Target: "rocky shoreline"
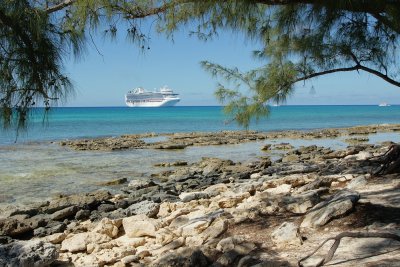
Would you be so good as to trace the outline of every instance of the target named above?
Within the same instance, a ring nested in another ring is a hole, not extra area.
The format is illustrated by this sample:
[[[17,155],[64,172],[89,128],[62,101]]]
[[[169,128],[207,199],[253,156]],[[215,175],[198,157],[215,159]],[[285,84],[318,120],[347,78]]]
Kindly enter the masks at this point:
[[[22,207],[2,210],[0,216],[0,266],[241,266],[297,266],[299,261],[319,246],[325,239],[334,237],[343,232],[383,233],[400,236],[400,177],[396,175],[375,176],[370,174],[381,165],[375,159],[388,150],[389,142],[380,145],[364,144],[364,139],[342,150],[334,150],[325,147],[311,146],[295,148],[287,144],[277,144],[285,152],[277,161],[265,156],[250,162],[237,162],[215,158],[204,158],[198,162],[161,162],[155,166],[155,173],[146,179],[129,181],[122,179],[105,182],[103,186],[123,185],[120,193],[114,195],[106,191],[99,191],[79,195],[59,196],[51,200]],[[108,150],[138,148],[178,149],[193,145],[218,145],[278,138],[332,138],[343,136],[353,137],[378,132],[394,132],[400,130],[400,125],[381,125],[305,132],[258,133],[252,132],[170,134],[168,140],[154,143],[147,143],[140,139],[154,135],[136,135],[107,139],[64,141],[60,144],[79,150]],[[370,238],[346,238],[339,247],[330,263],[336,266],[400,266],[400,242],[391,238]],[[301,266],[321,266],[330,245],[326,245],[313,256],[301,262]],[[270,150],[270,144],[259,149]]]
[[[348,137],[349,143],[361,143],[369,140],[365,137],[358,137],[381,132],[400,132],[400,124],[382,124],[378,125],[359,126],[346,128],[334,128],[305,131],[286,131],[268,132],[246,131],[234,131],[208,132],[176,133],[172,134],[168,133],[163,134],[149,133],[145,134],[123,135],[119,137],[100,138],[90,139],[66,140],[60,142],[60,146],[67,146],[75,150],[98,150],[103,151],[131,149],[183,149],[189,146],[229,145],[264,140],[269,140],[286,138],[291,139],[318,139],[323,138],[332,139],[344,136]],[[156,138],[159,137],[166,137],[166,140],[154,142],[145,142],[143,138]]]

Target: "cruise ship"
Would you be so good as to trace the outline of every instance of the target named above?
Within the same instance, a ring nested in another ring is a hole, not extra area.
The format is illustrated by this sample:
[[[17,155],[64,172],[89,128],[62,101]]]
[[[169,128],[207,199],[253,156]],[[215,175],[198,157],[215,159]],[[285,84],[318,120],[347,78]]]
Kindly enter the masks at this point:
[[[179,94],[173,93],[173,90],[165,86],[158,91],[151,92],[144,89],[140,87],[134,89],[128,92],[125,96],[125,101],[127,106],[132,107],[158,107],[173,106],[180,101]]]

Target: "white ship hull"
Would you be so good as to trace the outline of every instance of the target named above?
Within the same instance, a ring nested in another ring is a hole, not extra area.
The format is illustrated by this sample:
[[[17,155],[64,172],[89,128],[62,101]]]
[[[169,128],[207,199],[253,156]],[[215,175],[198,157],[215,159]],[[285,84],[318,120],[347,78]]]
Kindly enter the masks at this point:
[[[126,101],[126,105],[129,107],[164,107],[173,106],[177,104],[180,100],[181,99],[167,99],[160,101],[136,102],[132,102]]]
[[[125,102],[128,107],[162,107],[173,106],[181,100],[176,93],[173,93],[173,91],[165,86],[158,91],[151,92],[147,91],[140,87],[137,88],[129,92],[125,95]]]

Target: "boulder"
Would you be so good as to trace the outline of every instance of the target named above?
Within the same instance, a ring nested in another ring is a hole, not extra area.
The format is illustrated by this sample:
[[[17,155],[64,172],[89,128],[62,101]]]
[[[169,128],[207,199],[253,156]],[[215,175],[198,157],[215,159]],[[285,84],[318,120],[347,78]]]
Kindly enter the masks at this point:
[[[126,215],[128,216],[137,215],[141,215],[143,214],[150,218],[155,218],[157,215],[159,211],[160,205],[160,203],[156,203],[152,201],[145,200],[140,202],[133,204],[126,209]]]
[[[96,245],[104,243],[111,241],[110,237],[104,234],[103,234],[87,232],[85,233],[80,233],[68,236],[65,240],[62,241],[61,246],[61,251],[78,252],[82,251],[86,251],[89,244],[96,244]]]
[[[205,218],[203,219],[197,219],[189,221],[188,223],[182,226],[179,230],[180,235],[185,236],[191,236],[199,234],[203,231],[209,226],[211,222],[209,219]]]
[[[270,188],[263,191],[271,195],[278,195],[285,194],[289,193],[292,187],[291,184],[283,184],[274,188]]]
[[[158,244],[165,245],[169,243],[178,238],[178,236],[172,231],[166,228],[161,228],[156,234],[156,243]]]
[[[221,208],[230,208],[235,206],[239,203],[244,199],[244,196],[240,195],[239,196],[229,197],[222,198],[222,199],[218,201],[218,206]],[[250,196],[250,194],[247,195]]]
[[[234,250],[229,250],[221,255],[217,260],[215,265],[220,266],[235,266],[235,264],[234,264],[236,260],[240,255],[239,253]]]
[[[180,193],[179,197],[182,201],[183,202],[188,202],[193,200],[204,199],[208,199],[210,196],[205,192],[185,192],[181,194]]]
[[[96,226],[92,231],[93,232],[101,234],[104,234],[112,238],[116,237],[117,236],[119,231],[119,227],[121,226],[121,220],[112,220],[108,218],[103,218]]]
[[[288,155],[282,158],[282,161],[283,163],[288,162],[292,162],[299,161],[300,159],[299,155],[291,154],[289,155]]]
[[[234,165],[234,163],[230,160],[225,160],[217,158],[203,158],[199,165],[199,166],[202,170],[203,175],[207,176],[207,175],[215,173],[219,173],[222,172],[222,168],[228,166]]]
[[[85,209],[83,210],[79,210],[75,215],[75,219],[78,220],[82,220],[86,219],[90,217],[91,211],[89,210],[85,210]]]
[[[115,243],[119,246],[137,247],[142,246],[146,243],[146,239],[143,237],[135,238],[131,238],[126,235],[123,235],[119,237],[115,239],[114,238]]]
[[[207,240],[215,238],[221,235],[228,230],[228,225],[229,225],[227,220],[223,218],[219,218],[212,222],[212,224],[200,234],[204,240]]]
[[[65,239],[67,235],[64,233],[57,233],[50,235],[43,238],[44,241],[49,242],[53,244],[59,244]]]
[[[160,222],[158,220],[150,218],[143,214],[139,215],[137,215],[129,217],[123,218],[122,222],[125,232],[128,237],[140,237],[147,236],[154,237],[156,236],[156,232],[161,226]]]
[[[266,144],[262,146],[261,149],[261,150],[265,151],[270,150],[271,146],[271,144]]]
[[[152,181],[140,180],[131,180],[128,185],[128,188],[133,190],[137,190],[149,187],[157,185]]]
[[[358,177],[352,180],[347,184],[346,188],[352,190],[360,189],[360,188],[364,187],[368,183],[364,175],[360,176],[358,176]]]
[[[257,266],[257,264],[261,262],[257,257],[251,256],[244,256],[244,257],[240,259],[237,265],[237,267],[252,267]],[[268,264],[267,266],[269,266]],[[261,267],[260,265],[259,267]]]
[[[12,237],[24,234],[29,232],[33,230],[33,228],[25,222],[11,217],[4,219],[0,219],[0,235],[10,236]]]
[[[284,246],[288,244],[300,245],[302,244],[302,240],[299,233],[299,228],[296,224],[287,222],[285,222],[282,224],[276,229],[272,232],[271,237],[272,241],[277,245],[280,246]]]
[[[92,209],[96,208],[102,202],[108,200],[113,196],[107,191],[97,191],[95,192],[86,194],[78,195],[72,195],[55,199],[50,202],[48,206],[42,207],[42,211],[46,213],[53,213],[68,207],[75,206],[79,206],[77,207],[88,209],[86,208]]]
[[[41,266],[48,266],[54,262],[57,258],[58,254],[56,246],[52,244],[37,240],[32,240],[28,241],[20,241],[12,243],[8,245],[0,245],[0,266],[18,266],[22,267]]]
[[[73,216],[77,213],[78,209],[78,207],[76,206],[71,206],[55,212],[51,215],[51,219],[56,220],[62,220],[66,218],[72,217]]]
[[[318,191],[309,191],[304,193],[298,194],[294,194],[283,197],[280,201],[279,206],[282,206],[287,210],[293,213],[300,214],[304,213],[309,209],[316,205],[320,200],[320,198],[317,192]]]
[[[228,186],[225,184],[214,184],[216,185],[212,185],[203,190],[203,192],[208,194],[210,198],[211,197],[214,197],[221,194],[221,193],[226,191],[228,190]]]
[[[240,255],[246,255],[248,254],[255,249],[256,249],[256,245],[255,244],[251,242],[247,242],[245,236],[233,236],[222,239],[218,243],[216,249],[222,252],[234,251],[238,253]]]
[[[167,244],[160,248],[155,250],[151,251],[152,255],[159,255],[168,251],[176,249],[184,245],[185,243],[185,239],[184,237],[180,237],[176,239]]]
[[[208,257],[204,255],[203,251],[202,251],[197,248],[180,248],[176,251],[173,251],[165,254],[150,265],[157,267],[166,267],[164,266],[173,267],[207,267],[211,265]]]
[[[326,200],[318,204],[312,209],[308,213],[304,218],[302,224],[301,222],[301,227],[312,227],[323,226],[331,220],[344,215],[351,211],[356,203],[359,199],[360,195],[356,192],[344,189],[338,192]]]

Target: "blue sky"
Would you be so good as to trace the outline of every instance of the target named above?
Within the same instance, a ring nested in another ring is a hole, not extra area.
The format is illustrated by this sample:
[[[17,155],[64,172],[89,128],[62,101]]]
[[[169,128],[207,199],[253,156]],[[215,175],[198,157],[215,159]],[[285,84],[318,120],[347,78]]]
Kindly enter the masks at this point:
[[[249,70],[262,64],[251,57],[251,52],[259,48],[258,44],[247,40],[242,36],[228,32],[220,33],[219,37],[207,42],[200,41],[195,37],[189,37],[188,32],[179,32],[174,35],[174,40],[168,40],[165,36],[151,33],[150,49],[142,53],[137,47],[126,40],[123,32],[116,42],[95,37],[95,45],[102,55],[100,55],[93,44],[89,45],[85,56],[78,61],[70,60],[66,65],[66,70],[75,85],[76,96],[69,99],[64,106],[124,106],[124,95],[128,90],[141,86],[149,90],[167,85],[180,95],[181,99],[180,105],[219,105],[213,94],[218,81],[200,67],[200,60],[208,60],[225,66],[232,67],[236,66],[243,71]],[[300,82],[296,87],[296,91],[289,99],[287,104],[294,105],[312,105],[321,104],[328,105],[351,104],[377,104],[381,102],[387,102],[391,104],[400,104],[400,88],[395,87],[371,75],[353,73],[340,73],[318,78],[304,84]],[[315,90],[315,94],[310,93],[313,86]]]

